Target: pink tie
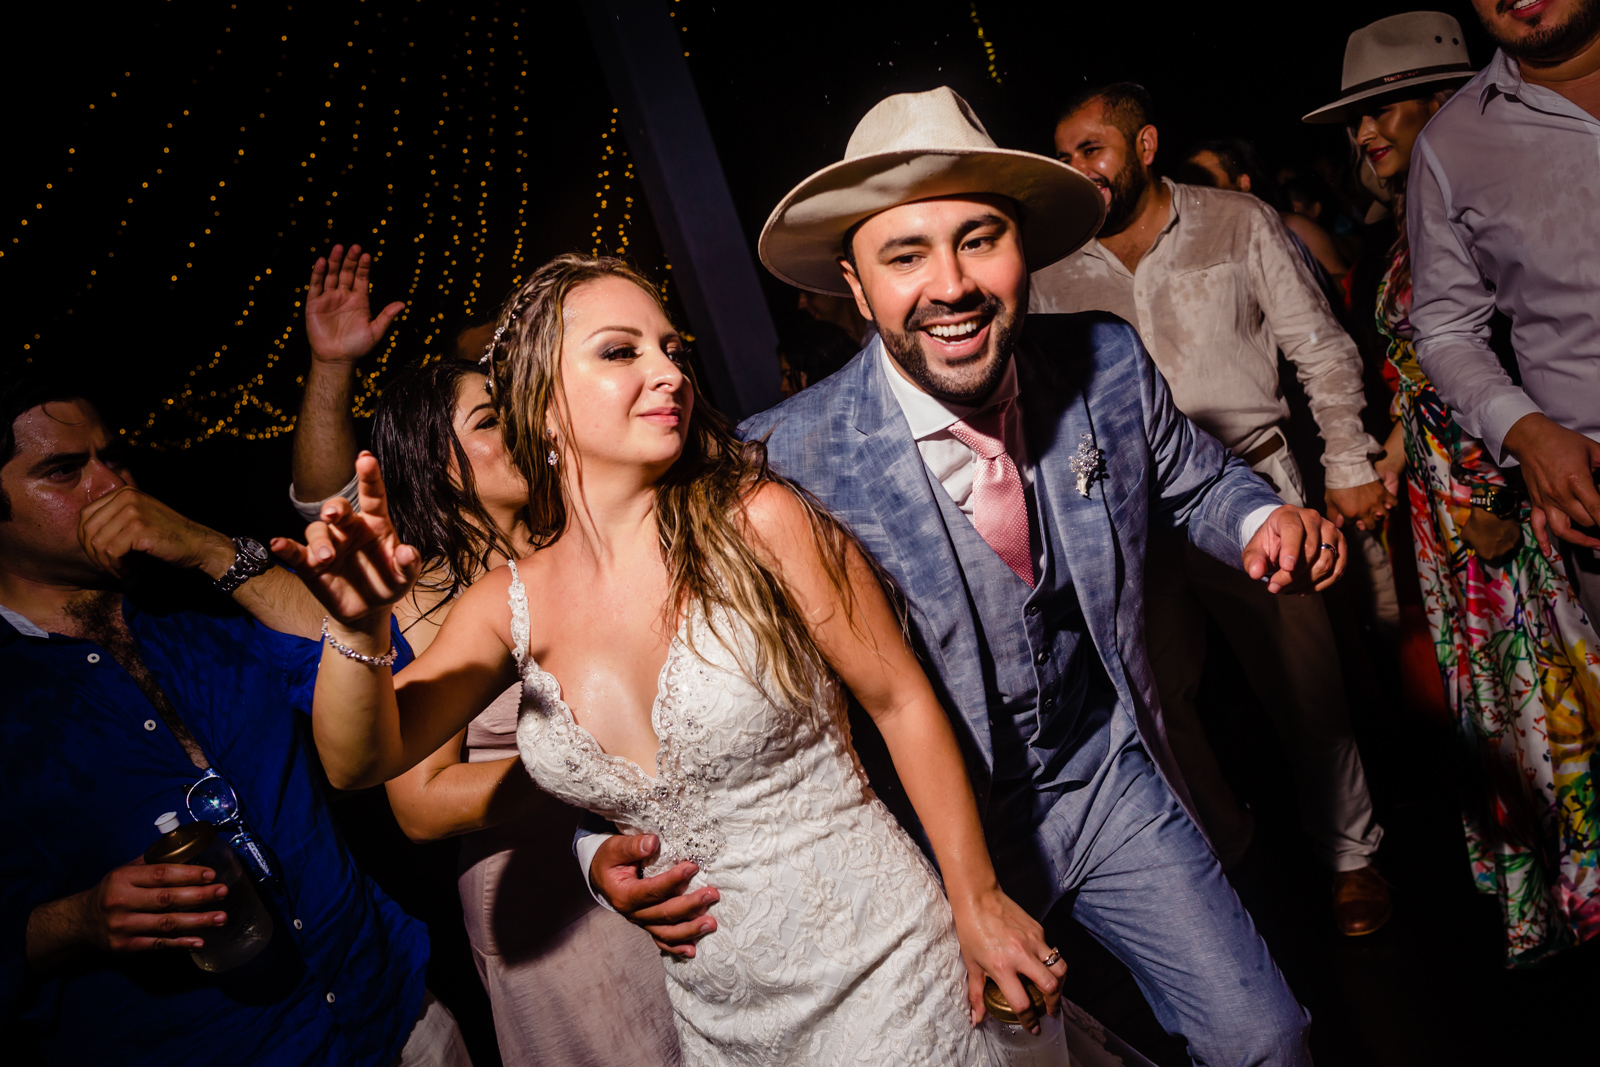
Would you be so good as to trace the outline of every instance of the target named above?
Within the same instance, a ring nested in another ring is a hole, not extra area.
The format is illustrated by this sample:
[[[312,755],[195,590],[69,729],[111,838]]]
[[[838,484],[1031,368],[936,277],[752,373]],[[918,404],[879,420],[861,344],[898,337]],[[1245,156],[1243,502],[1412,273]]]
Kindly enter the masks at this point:
[[[1014,402],[1009,400],[987,408],[951,425],[949,432],[974,452],[977,458],[972,491],[973,523],[978,533],[1011,569],[1032,588],[1034,581],[1030,544],[1030,531],[1021,480],[1014,462],[1005,446],[1005,427]]]

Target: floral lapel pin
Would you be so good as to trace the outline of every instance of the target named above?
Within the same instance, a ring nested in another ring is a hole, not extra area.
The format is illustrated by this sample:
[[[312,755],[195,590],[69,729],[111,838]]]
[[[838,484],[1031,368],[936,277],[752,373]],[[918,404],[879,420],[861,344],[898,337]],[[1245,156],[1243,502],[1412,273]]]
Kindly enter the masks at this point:
[[[1081,435],[1080,443],[1076,454],[1070,462],[1070,468],[1077,476],[1077,490],[1083,498],[1089,498],[1091,485],[1096,481],[1104,479],[1104,452],[1093,445],[1093,435],[1086,432]]]

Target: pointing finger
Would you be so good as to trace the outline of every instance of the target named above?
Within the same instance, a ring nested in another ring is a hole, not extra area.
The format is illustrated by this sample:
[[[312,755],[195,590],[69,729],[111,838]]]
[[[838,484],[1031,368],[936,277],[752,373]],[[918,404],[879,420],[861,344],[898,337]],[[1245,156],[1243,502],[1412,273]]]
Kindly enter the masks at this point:
[[[389,519],[386,492],[377,460],[370,451],[364,451],[357,457],[356,470],[358,478],[358,499],[361,512],[375,518]]]

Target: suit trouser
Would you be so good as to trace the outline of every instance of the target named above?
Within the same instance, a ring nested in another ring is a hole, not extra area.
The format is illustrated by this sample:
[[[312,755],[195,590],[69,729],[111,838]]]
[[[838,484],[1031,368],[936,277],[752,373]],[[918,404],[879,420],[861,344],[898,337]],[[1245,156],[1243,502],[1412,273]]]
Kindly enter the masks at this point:
[[[1196,698],[1206,655],[1205,614],[1212,616],[1226,635],[1256,695],[1276,728],[1296,783],[1302,825],[1327,865],[1342,872],[1368,865],[1381,840],[1349,716],[1331,624],[1320,595],[1282,596],[1268,592],[1265,585],[1199,551],[1180,533],[1152,530],[1146,568],[1146,638],[1168,741],[1201,820],[1224,866],[1231,866],[1248,847],[1254,824],[1228,787],[1198,718]]]
[[[1065,794],[1053,804],[1032,838],[996,839],[995,860],[1004,885],[1021,864],[1029,876],[1037,871],[1039,853],[1048,856],[1056,892],[1046,901],[1018,901],[1040,914],[1059,896],[1072,896],[1072,916],[1128,967],[1161,1026],[1187,1040],[1191,1056],[1210,1067],[1296,1067],[1312,1063],[1306,1043],[1310,1017],[1298,1003],[1200,831],[1139,746],[1130,746],[1110,758],[1107,772],[1083,790]]]

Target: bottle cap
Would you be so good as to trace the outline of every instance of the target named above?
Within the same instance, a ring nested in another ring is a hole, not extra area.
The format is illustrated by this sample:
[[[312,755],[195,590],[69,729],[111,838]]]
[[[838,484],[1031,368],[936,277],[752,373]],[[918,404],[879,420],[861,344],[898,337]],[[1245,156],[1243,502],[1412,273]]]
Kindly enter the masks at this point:
[[[1016,1025],[1020,1023],[1020,1018],[992,978],[987,978],[985,984],[983,998],[985,1007],[989,1014],[999,1022]],[[1033,1010],[1036,1017],[1042,1017],[1046,1014],[1044,994],[1027,977],[1021,977],[1022,983],[1032,1003]]]
[[[200,856],[215,843],[217,836],[214,826],[210,822],[198,821],[183,825],[162,835],[145,853],[145,862],[149,864],[165,863],[184,864],[196,863]]]
[[[156,827],[160,833],[165,834],[177,829],[180,824],[177,813],[170,811],[159,816],[155,822]]]

